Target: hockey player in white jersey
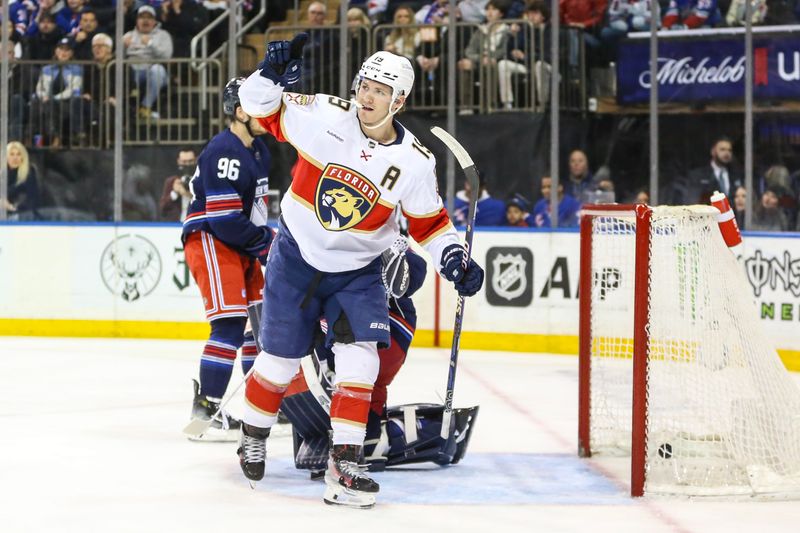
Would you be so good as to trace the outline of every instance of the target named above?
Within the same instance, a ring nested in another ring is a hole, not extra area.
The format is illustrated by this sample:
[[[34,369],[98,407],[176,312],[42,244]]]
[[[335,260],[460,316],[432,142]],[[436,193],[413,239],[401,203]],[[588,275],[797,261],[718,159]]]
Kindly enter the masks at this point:
[[[371,393],[379,368],[378,348],[390,344],[389,318],[381,275],[381,254],[400,234],[393,213],[398,206],[409,220],[409,234],[429,252],[441,275],[452,282],[461,295],[470,296],[480,291],[485,273],[474,260],[462,267],[464,249],[437,192],[434,156],[394,118],[414,86],[413,68],[406,58],[382,51],[368,57],[359,71],[354,102],[323,94],[307,95],[285,92],[283,88],[299,80],[305,34],[300,33],[291,41],[269,42],[265,59],[239,90],[242,108],[278,140],[291,143],[299,153],[291,185],[281,204],[283,215],[266,265],[263,315],[260,332],[262,348],[246,386],[246,401],[239,452],[241,468],[251,484],[264,476],[267,438],[288,385],[297,372],[301,358],[310,352],[310,343],[319,318],[325,316],[329,325],[326,341],[334,353],[337,372],[331,404],[332,446],[325,479],[325,503],[371,508],[379,487],[360,464]]]

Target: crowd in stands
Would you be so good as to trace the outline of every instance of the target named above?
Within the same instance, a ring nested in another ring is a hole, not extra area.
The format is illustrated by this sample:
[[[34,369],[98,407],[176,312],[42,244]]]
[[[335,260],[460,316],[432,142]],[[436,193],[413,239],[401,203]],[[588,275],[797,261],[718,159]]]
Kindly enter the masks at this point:
[[[122,0],[125,9],[123,42],[115,44],[116,0],[11,0],[9,25],[13,25],[11,59],[39,61],[27,75],[11,61],[10,139],[24,141],[29,147],[79,145],[99,126],[101,112],[114,108],[114,76],[103,75],[117,45],[123,46],[125,58],[131,60],[127,98],[136,103],[131,113],[140,120],[159,120],[158,101],[173,78],[162,61],[190,56],[190,40],[228,7],[228,0]],[[457,37],[458,103],[463,113],[487,109],[478,104],[495,98],[501,111],[523,107],[518,89],[520,76],[531,76],[537,104],[547,104],[550,84],[550,0],[460,0],[454,15],[457,21],[470,24]],[[372,45],[408,57],[416,69],[417,82],[410,102],[444,103],[443,78],[448,41],[444,28],[425,25],[447,23],[451,15],[449,0],[367,0],[348,3],[348,75],[352,76]],[[650,0],[560,0],[560,20],[569,40],[581,37],[591,64],[602,65],[614,60],[618,43],[630,31],[649,31],[651,18],[656,17],[659,27],[670,31],[743,25],[745,0],[660,0],[657,12],[652,14]],[[784,230],[797,228],[800,177],[782,166],[773,166],[759,179],[753,195],[743,190],[741,175],[731,165],[732,143],[722,138],[711,148],[711,163],[676,180],[660,195],[663,203],[692,203],[712,190],[724,190],[743,225],[745,208],[753,211],[753,229]],[[576,226],[579,207],[584,202],[649,201],[649,192],[641,188],[631,197],[617,198],[614,183],[605,164],[592,171],[586,151],[577,148],[569,154],[565,174],[558,185],[558,226]],[[326,2],[313,1],[301,19],[311,35],[305,51],[303,83],[297,90],[338,92],[340,35],[325,22],[331,20]],[[479,192],[478,225],[551,226],[549,205],[552,180],[546,174],[533,180],[542,197],[536,203],[517,193],[505,200],[492,198],[484,181]],[[800,19],[800,0],[753,0],[753,24],[794,24]],[[37,205],[36,174],[31,166],[15,162],[14,197],[7,208],[13,211]],[[139,206],[148,217],[174,219],[184,182],[173,175],[161,201]],[[287,0],[272,1],[270,15],[257,30],[263,31],[291,5]],[[459,191],[454,219],[464,221],[466,201],[474,191]],[[227,23],[210,35],[210,51],[227,40]],[[570,66],[579,47],[568,43],[562,50]],[[24,145],[12,142],[14,158],[28,160]],[[24,138],[21,125],[29,124],[31,136]],[[373,36],[377,23],[387,25]],[[131,189],[137,189],[136,179],[130,178]],[[197,156],[181,150],[181,157]],[[250,5],[245,18],[256,10]]]
[[[10,5],[10,23],[14,25],[11,37],[14,44],[12,59],[40,62],[13,66],[11,78],[13,138],[21,139],[23,123],[31,134],[24,140],[31,145],[57,148],[63,145],[83,146],[88,135],[96,134],[101,110],[114,106],[114,76],[106,76],[106,65],[114,58],[116,7],[116,0],[15,0]],[[124,0],[124,58],[131,61],[129,95],[135,95],[137,107],[133,111],[142,119],[159,119],[156,102],[171,79],[163,60],[190,57],[190,40],[208,24],[214,4],[219,12],[227,2],[206,2],[209,7],[194,0]]]
[[[692,169],[684,176],[679,177],[667,184],[663,191],[663,204],[677,205],[690,204],[708,204],[710,196],[717,191],[726,195],[733,210],[740,229],[744,230],[769,232],[784,231],[800,231],[800,170],[791,173],[785,165],[772,165],[756,178],[754,185],[757,194],[750,199],[745,187],[742,169],[736,165],[732,140],[723,136],[715,140],[710,147],[708,163]],[[633,194],[623,197],[618,196],[607,168],[602,166],[592,173],[586,152],[581,149],[573,149],[569,155],[566,176],[558,183],[558,228],[573,228],[579,226],[581,206],[586,203],[640,203],[650,205],[650,192],[645,188],[636,189]],[[553,178],[546,173],[538,179],[540,196],[534,205],[524,194],[512,193],[505,201],[492,196],[489,189],[490,180],[481,173],[475,226],[495,226],[552,228],[550,203]],[[453,216],[455,224],[466,225],[469,202],[473,193],[467,181],[456,195]],[[745,224],[745,212],[752,208],[752,221],[750,227]]]
[[[476,25],[459,29],[457,63],[460,108],[466,113],[487,108],[479,102],[497,101],[499,109],[525,107],[514,98],[525,75],[536,84],[535,98],[540,106],[548,101],[550,62],[550,1],[543,0],[461,0],[454,15],[457,21]],[[77,61],[104,63],[105,52],[95,53],[95,43],[113,44],[116,0],[11,0],[9,23],[13,24],[14,58],[54,62],[34,73],[41,78],[30,84],[44,90],[53,79],[52,72],[67,73],[57,78],[56,91],[47,99],[76,100],[80,104],[101,105],[94,99],[100,96],[86,65],[66,71],[68,64]],[[442,79],[448,39],[443,38],[445,29],[422,25],[447,23],[451,14],[448,0],[402,2],[395,0],[358,0],[351,3],[346,17],[350,28],[348,77],[353,75],[362,57],[370,52],[372,27],[376,24],[394,24],[377,35],[378,46],[409,57],[417,70],[416,95],[410,99],[410,105],[442,105],[446,96]],[[141,118],[159,119],[156,100],[171,79],[160,60],[189,57],[191,39],[227,8],[228,0],[123,0],[125,9],[123,43],[125,59],[143,61],[132,67],[132,78],[139,95],[137,112]],[[630,31],[649,30],[651,17],[650,0],[560,0],[560,18],[568,38],[564,52],[571,67],[577,67],[581,46],[576,40],[582,34],[590,65],[612,61],[618,41]],[[303,22],[310,30],[310,39],[306,47],[302,90],[308,92],[337,92],[339,75],[339,36],[333,29],[324,25],[330,19],[325,2],[315,1],[308,6]],[[743,24],[745,0],[660,0],[659,27],[671,30]],[[753,0],[753,22],[757,24],[794,24],[800,16],[800,0]],[[48,111],[52,105],[42,101],[42,91],[22,86],[16,91],[25,107]],[[220,24],[211,32],[209,50],[214,50],[227,39],[227,24]],[[91,122],[96,109],[83,105],[77,130]],[[58,146],[62,139],[50,139],[47,125],[41,125],[43,144]],[[270,2],[271,10],[284,13],[288,0]],[[59,80],[68,77],[71,90],[69,96]],[[59,106],[74,108],[74,102],[62,102]],[[256,28],[264,31],[272,17]],[[250,4],[245,17],[251,16],[255,10]],[[71,124],[66,134],[77,131]],[[31,112],[33,123],[39,117]]]

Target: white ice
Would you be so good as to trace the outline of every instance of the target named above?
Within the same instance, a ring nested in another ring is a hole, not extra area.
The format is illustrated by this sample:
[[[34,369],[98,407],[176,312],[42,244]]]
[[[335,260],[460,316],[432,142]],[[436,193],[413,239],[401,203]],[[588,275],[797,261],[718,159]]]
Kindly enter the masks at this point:
[[[327,507],[322,501],[323,484],[310,481],[291,464],[291,438],[270,438],[267,477],[252,491],[240,472],[233,443],[193,443],[180,433],[188,418],[191,400],[190,378],[196,375],[203,342],[94,339],[0,338],[0,532],[54,531],[247,533],[261,531],[313,532],[359,530],[378,533],[419,531],[542,532],[667,532],[800,531],[800,502],[709,502],[629,498],[626,460],[584,460],[576,457],[577,357],[464,351],[459,360],[455,406],[481,405],[469,452],[460,464],[447,468],[419,468],[375,474],[382,487],[376,508],[366,511]],[[412,348],[406,364],[390,389],[390,403],[439,402],[446,383],[448,350]],[[241,410],[241,391],[231,404],[234,415]],[[237,366],[229,391],[242,379]]]

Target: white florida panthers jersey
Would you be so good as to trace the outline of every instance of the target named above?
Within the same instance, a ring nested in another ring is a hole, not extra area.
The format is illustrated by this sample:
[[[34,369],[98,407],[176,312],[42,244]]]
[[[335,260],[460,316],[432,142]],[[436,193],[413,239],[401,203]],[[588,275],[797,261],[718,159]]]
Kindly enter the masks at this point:
[[[399,232],[393,213],[398,205],[409,221],[409,234],[430,253],[438,269],[443,248],[460,241],[439,196],[435,172],[435,157],[409,131],[396,122],[397,140],[386,146],[368,138],[362,130],[354,106],[349,101],[323,94],[309,95],[284,92],[282,88],[255,72],[240,88],[239,95],[244,112],[254,117],[278,140],[291,143],[298,153],[298,160],[293,170],[292,183],[281,203],[282,214],[286,225],[294,237],[306,262],[318,270],[334,273],[364,267],[391,245]]]

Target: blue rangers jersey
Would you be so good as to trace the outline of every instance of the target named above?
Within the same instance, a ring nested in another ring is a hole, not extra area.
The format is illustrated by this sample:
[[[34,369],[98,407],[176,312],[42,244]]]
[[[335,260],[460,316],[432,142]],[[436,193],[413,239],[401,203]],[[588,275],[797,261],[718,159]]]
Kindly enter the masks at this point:
[[[258,257],[264,253],[269,243],[267,223],[267,191],[271,157],[265,143],[257,137],[249,149],[230,129],[226,129],[214,137],[200,154],[195,172],[190,183],[192,196],[183,225],[183,238],[197,231],[206,231],[226,244],[246,254]]]

